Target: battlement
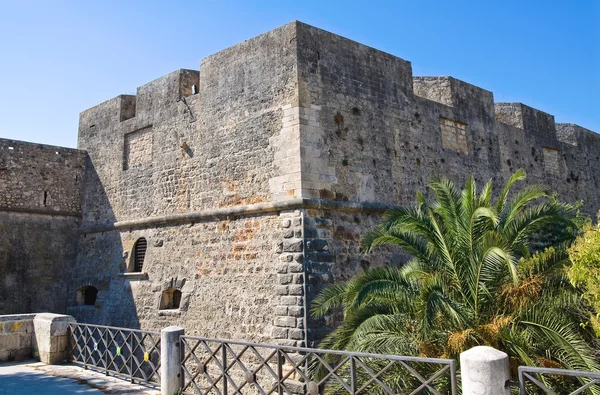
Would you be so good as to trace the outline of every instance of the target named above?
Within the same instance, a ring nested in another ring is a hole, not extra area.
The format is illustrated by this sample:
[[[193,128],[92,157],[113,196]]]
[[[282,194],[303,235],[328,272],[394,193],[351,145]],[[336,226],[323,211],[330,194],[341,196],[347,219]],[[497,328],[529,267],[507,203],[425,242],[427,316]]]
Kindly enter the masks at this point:
[[[554,157],[551,174],[560,177],[569,172],[559,158],[560,144],[553,116],[520,103],[494,103],[494,93],[449,76],[431,77],[413,76],[410,62],[320,29],[295,21],[207,57],[201,61],[200,71],[178,70],[138,88],[136,96],[120,96],[83,112],[80,118],[79,147],[88,150],[101,180],[122,188],[148,178],[147,185],[163,186],[146,191],[153,199],[144,199],[142,213],[140,203],[117,197],[137,195],[123,190],[107,200],[121,203],[113,205],[117,218],[183,211],[187,209],[304,197],[311,198],[331,197],[350,200],[397,204],[424,186],[431,175],[453,170],[461,178],[470,172],[485,178],[500,173],[507,177],[517,164],[527,169],[535,180],[544,181],[547,173],[538,155],[524,156],[520,145],[526,144],[531,152],[547,152],[546,158]],[[562,139],[571,143],[585,134],[575,127],[560,127]],[[197,184],[182,181],[190,174],[210,182]],[[403,174],[419,174],[410,180],[403,180]],[[259,163],[260,172],[250,170]]]
[[[137,88],[137,95],[120,95],[84,111],[80,114],[79,133],[80,138],[86,135],[93,135],[95,130],[103,129],[111,125],[135,118],[138,125],[151,124],[155,117],[168,117],[174,114],[163,114],[159,111],[164,108],[166,102],[174,102],[184,97],[189,96],[198,89],[199,79],[199,72],[195,70],[180,69],[157,79]]]
[[[556,130],[554,116],[540,110],[528,106],[521,103],[495,103],[495,107],[496,119],[500,122],[513,126],[528,133],[535,134],[542,138],[549,144],[557,145]]]
[[[556,123],[557,136],[559,141],[570,145],[579,147],[582,150],[593,149],[600,146],[600,135],[592,131],[572,123]]]
[[[444,105],[453,108],[453,116],[464,120],[470,120],[471,126],[481,130],[485,130],[490,131],[493,126],[494,110],[494,101],[492,92],[449,76],[439,77],[420,77],[414,76],[413,81],[414,91],[415,95]]]

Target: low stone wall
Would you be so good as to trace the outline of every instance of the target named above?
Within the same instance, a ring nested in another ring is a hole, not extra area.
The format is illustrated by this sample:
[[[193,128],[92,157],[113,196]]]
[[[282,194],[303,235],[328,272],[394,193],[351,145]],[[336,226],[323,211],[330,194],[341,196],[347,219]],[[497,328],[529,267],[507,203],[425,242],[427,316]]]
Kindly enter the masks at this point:
[[[29,359],[33,356],[33,337],[34,327],[33,322],[36,314],[20,314],[16,315],[6,315],[0,316],[0,362]]]
[[[71,316],[48,313],[34,314],[8,315],[0,316],[0,362],[22,360],[34,357],[47,364],[53,364],[65,361],[69,356],[69,334],[68,330],[70,322],[76,322]]]

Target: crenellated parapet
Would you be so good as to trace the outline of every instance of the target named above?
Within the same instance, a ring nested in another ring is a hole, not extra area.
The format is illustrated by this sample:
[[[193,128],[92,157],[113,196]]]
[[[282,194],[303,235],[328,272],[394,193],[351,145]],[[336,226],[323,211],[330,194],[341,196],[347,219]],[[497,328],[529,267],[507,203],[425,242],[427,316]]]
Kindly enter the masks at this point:
[[[120,95],[84,111],[80,114],[79,131],[79,142],[78,147],[82,149],[95,148],[93,144],[104,136],[102,131],[116,128],[127,121],[125,130],[152,124],[157,120],[164,118],[170,118],[176,115],[173,104],[188,96],[198,89],[199,71],[182,69],[166,75],[138,88],[136,95]]]

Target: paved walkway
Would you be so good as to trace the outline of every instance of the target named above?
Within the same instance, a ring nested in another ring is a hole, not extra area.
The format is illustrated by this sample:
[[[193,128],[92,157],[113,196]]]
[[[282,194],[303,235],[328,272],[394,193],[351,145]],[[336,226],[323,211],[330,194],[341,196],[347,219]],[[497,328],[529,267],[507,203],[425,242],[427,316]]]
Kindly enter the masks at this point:
[[[83,369],[75,365],[47,365],[34,361],[6,363],[0,364],[0,395],[75,394],[101,395],[106,394],[126,394],[159,395],[160,390],[138,385],[132,385],[128,381],[112,377],[108,377],[102,374]]]

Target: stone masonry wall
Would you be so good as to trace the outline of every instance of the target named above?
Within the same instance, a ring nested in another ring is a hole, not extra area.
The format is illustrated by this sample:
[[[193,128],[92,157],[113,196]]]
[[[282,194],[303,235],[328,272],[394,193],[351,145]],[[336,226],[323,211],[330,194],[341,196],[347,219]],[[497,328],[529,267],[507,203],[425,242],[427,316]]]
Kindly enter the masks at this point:
[[[81,212],[81,189],[85,165],[85,153],[77,150],[11,140],[0,139],[0,314],[27,313],[45,311],[64,312],[66,308],[66,275],[76,256],[77,229]]]
[[[267,341],[271,339],[274,311],[279,296],[276,291],[278,255],[276,251],[281,235],[279,216],[275,214],[202,221],[181,226],[169,226],[85,234],[81,241],[79,258],[69,290],[69,314],[75,316],[78,321],[157,330],[170,325],[180,325],[186,328],[186,333],[205,336]],[[134,244],[141,237],[145,237],[148,243],[142,274],[128,273],[126,269]],[[172,287],[182,292],[180,309],[159,310],[162,292]],[[77,305],[76,289],[93,284],[98,290],[95,306]]]
[[[7,314],[42,312],[64,313],[66,306],[68,276],[75,262],[79,220],[77,217],[63,216],[52,216],[26,213],[0,212],[0,312]]]
[[[16,163],[0,143],[0,179],[11,183],[0,194],[0,204],[59,211],[71,219],[49,220],[45,236],[34,239],[52,247],[44,255],[51,266],[58,259],[70,268],[68,284],[53,280],[70,313],[81,321],[153,329],[175,324],[192,334],[299,345],[314,345],[340,318],[335,316],[317,320],[310,318],[310,303],[326,284],[349,279],[358,271],[385,264],[400,265],[408,258],[388,248],[366,256],[360,249],[360,236],[378,223],[386,206],[412,203],[418,190],[425,192],[429,179],[444,176],[461,185],[471,174],[480,185],[492,178],[495,184],[503,184],[518,167],[527,170],[529,183],[545,183],[565,201],[584,200],[584,210],[591,215],[599,209],[600,136],[573,124],[555,124],[553,116],[519,103],[494,103],[493,93],[450,77],[413,77],[410,62],[301,23],[294,22],[203,59],[199,70],[178,70],[138,88],[137,94],[119,96],[81,113],[78,148],[89,152],[87,163],[70,160],[84,154],[54,154],[64,162],[55,162],[50,150],[42,150],[45,156],[25,155]],[[130,273],[134,244],[143,236],[148,242],[142,273]],[[162,293],[175,289],[181,292],[181,303],[178,309],[160,310]],[[21,190],[21,182],[9,172],[32,170],[39,181]],[[14,218],[27,233],[39,219],[12,216],[0,224],[9,229]],[[98,289],[95,305],[82,305],[81,290],[90,285]],[[64,169],[58,187],[46,179],[46,169]],[[79,212],[83,216],[76,248],[73,233]],[[11,251],[41,251],[36,245],[25,245]],[[6,230],[8,245],[16,243],[16,233]],[[34,166],[13,166],[29,160]],[[81,208],[77,207],[81,187]]]
[[[133,221],[142,221],[263,204],[279,199],[293,197],[298,186],[289,182],[300,169],[293,169],[292,155],[299,166],[299,147],[293,148],[298,123],[287,113],[297,106],[295,25],[288,25],[201,60],[201,71],[179,70],[139,88],[136,96],[120,96],[83,112],[80,118],[79,147],[88,151],[91,161],[84,193],[84,215],[77,267],[69,288],[69,312],[81,321],[155,329],[174,324],[185,326],[187,333],[267,342],[272,338],[276,308],[280,305],[281,291],[277,286],[278,247],[283,239],[277,213],[258,213],[250,215],[208,215],[199,220],[180,220],[159,225],[112,226]],[[142,274],[125,274],[135,241],[142,236],[149,242]],[[161,293],[171,287],[182,292],[181,307],[174,310],[159,310]],[[95,306],[77,305],[77,289],[92,285],[99,290]],[[301,341],[303,337],[290,333],[288,337]]]
[[[318,245],[327,245],[327,253],[317,264],[304,253],[307,273],[307,306],[321,288],[329,282],[347,280],[356,272],[373,265],[400,264],[407,258],[384,250],[382,255],[363,255],[358,247],[361,234],[380,221],[379,213],[368,214],[367,205],[352,216],[327,201],[376,203],[392,205],[413,203],[417,190],[427,193],[426,185],[431,178],[444,176],[461,186],[472,174],[480,186],[490,178],[499,186],[519,167],[527,170],[529,184],[545,184],[565,201],[584,200],[584,210],[591,215],[600,209],[598,194],[598,135],[578,128],[556,125],[552,116],[521,104],[494,103],[492,93],[450,77],[413,77],[408,62],[312,27],[298,24],[300,118],[305,117],[300,129],[302,197],[323,199],[323,211],[308,210],[304,220],[308,225],[331,223],[332,235],[324,228]],[[309,342],[318,339],[337,321],[335,316],[322,321],[309,321]],[[588,152],[573,153],[577,138],[593,141]],[[588,165],[593,171],[582,171]]]
[[[77,215],[81,213],[81,198],[80,187],[83,177],[85,153],[74,149],[10,140],[0,139],[0,210],[47,211],[70,213]]]

